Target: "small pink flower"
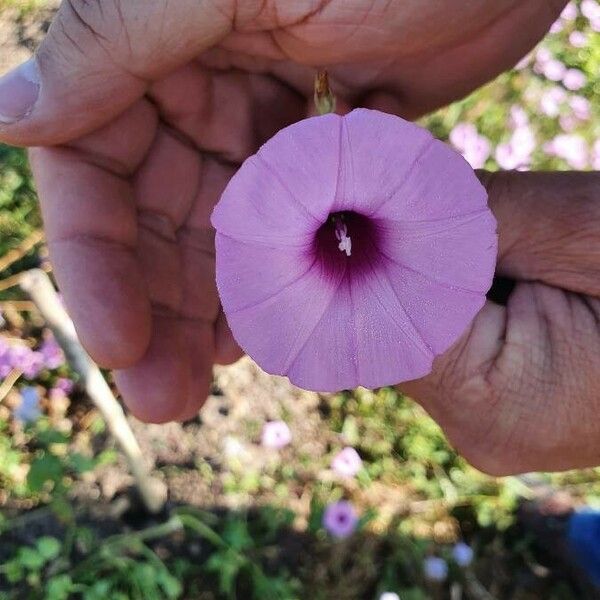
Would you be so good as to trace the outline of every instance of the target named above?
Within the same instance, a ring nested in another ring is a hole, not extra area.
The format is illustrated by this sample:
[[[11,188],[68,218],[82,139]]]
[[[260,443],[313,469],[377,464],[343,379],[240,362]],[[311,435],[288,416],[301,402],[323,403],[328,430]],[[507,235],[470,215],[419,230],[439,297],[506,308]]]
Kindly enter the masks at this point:
[[[528,116],[526,112],[521,106],[517,105],[513,105],[510,109],[510,123],[513,128],[517,128],[523,126],[528,125],[529,121]]]
[[[600,139],[595,141],[593,146],[591,160],[591,165],[594,170],[600,170]]]
[[[559,123],[561,128],[563,132],[569,133],[573,131],[577,126],[578,122],[574,115],[569,114],[567,115],[561,115],[559,119]]]
[[[264,447],[274,449],[281,449],[291,443],[292,437],[291,431],[286,423],[282,421],[272,421],[264,424],[261,438],[261,442]]]
[[[586,121],[590,119],[591,115],[591,106],[589,100],[582,96],[578,95],[574,95],[569,98],[568,103],[573,112],[574,116],[578,119],[582,121]]]
[[[362,469],[362,461],[357,451],[351,447],[347,447],[342,450],[333,458],[331,466],[334,471],[339,475],[345,477],[353,477]]]
[[[351,535],[356,529],[359,520],[354,508],[350,502],[342,500],[331,504],[326,507],[323,516],[323,526],[333,537],[340,538],[345,538]]]
[[[450,131],[449,139],[453,146],[458,150],[474,169],[482,168],[491,152],[491,144],[487,138],[479,134],[475,126],[469,123],[459,123]]]
[[[582,48],[586,46],[588,40],[586,34],[577,30],[572,31],[569,36],[569,41],[572,46],[576,48]]]
[[[583,72],[577,69],[568,69],[564,75],[563,80],[563,84],[568,90],[576,91],[584,87],[587,83],[587,79]]]
[[[529,66],[532,60],[532,54],[528,54],[519,60],[519,61],[513,68],[518,71],[519,71],[523,70]]]
[[[589,158],[588,153],[588,147],[584,138],[576,134],[560,134],[553,139],[546,147],[547,152],[551,153],[563,159],[574,169],[583,169],[587,167]]]
[[[595,19],[600,18],[600,5],[597,0],[582,0],[580,8],[582,15],[591,20]]]
[[[343,117],[332,114],[306,119],[281,131],[245,162],[229,183],[211,218],[216,232],[217,283],[222,304],[233,334],[240,345],[267,373],[285,375],[301,387],[321,391],[337,391],[361,385],[372,388],[418,378],[430,373],[434,357],[444,352],[458,339],[483,305],[493,276],[497,247],[495,221],[487,205],[485,191],[463,158],[417,125],[377,111],[358,109]]]
[[[549,31],[553,34],[559,33],[563,30],[564,26],[563,21],[559,18],[552,24]]]
[[[552,81],[561,81],[566,73],[566,66],[561,61],[554,59],[550,59],[543,67],[543,75],[548,79]]]
[[[561,13],[560,18],[566,21],[572,21],[576,19],[578,13],[576,4],[573,2],[569,2],[565,7]]]
[[[561,105],[565,101],[567,94],[564,89],[558,86],[553,86],[542,95],[540,99],[540,108],[545,115],[551,117],[555,117],[559,114]]]

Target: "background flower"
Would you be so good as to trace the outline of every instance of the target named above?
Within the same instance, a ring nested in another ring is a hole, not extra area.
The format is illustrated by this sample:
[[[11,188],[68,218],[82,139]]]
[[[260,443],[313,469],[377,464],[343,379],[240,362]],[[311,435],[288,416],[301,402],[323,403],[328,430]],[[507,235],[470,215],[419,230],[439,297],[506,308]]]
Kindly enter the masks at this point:
[[[280,449],[291,443],[292,437],[291,431],[286,423],[282,421],[272,421],[264,424],[261,438],[261,442],[264,447],[275,449]]]
[[[333,537],[340,538],[346,538],[354,532],[357,526],[359,520],[354,508],[350,502],[343,500],[328,505],[325,510],[323,516],[323,526]]]
[[[470,546],[463,542],[459,542],[453,547],[452,551],[452,555],[454,560],[459,566],[463,567],[467,567],[472,563],[474,554],[473,550]]]
[[[442,582],[446,580],[448,575],[448,566],[445,560],[439,557],[431,556],[426,558],[423,563],[423,569],[426,579],[436,582]]]
[[[339,452],[332,460],[332,468],[338,475],[346,477],[353,477],[359,472],[362,467],[362,461],[357,451],[351,447],[346,447]]]

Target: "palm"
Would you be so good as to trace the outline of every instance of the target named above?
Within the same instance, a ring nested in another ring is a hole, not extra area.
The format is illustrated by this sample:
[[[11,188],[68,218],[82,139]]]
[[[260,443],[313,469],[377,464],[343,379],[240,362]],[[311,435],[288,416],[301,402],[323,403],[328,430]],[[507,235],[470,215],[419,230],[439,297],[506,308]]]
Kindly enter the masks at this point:
[[[400,8],[393,2],[379,10],[376,4],[339,0],[309,10],[303,3],[265,3],[266,9],[240,25],[185,66],[154,75],[144,97],[95,132],[72,140],[76,125],[64,129],[65,146],[33,151],[32,157],[57,277],[84,344],[101,364],[118,369],[117,380],[134,413],[153,422],[190,416],[196,412],[207,394],[213,361],[231,361],[240,355],[222,316],[214,283],[213,233],[209,221],[212,208],[238,165],[278,129],[307,115],[315,66],[329,65],[341,109],[359,104],[413,116],[461,96],[515,62],[540,38],[565,2],[537,0],[525,4],[515,0],[437,5],[424,9],[420,2]],[[159,64],[162,40],[150,38],[161,29],[124,15],[124,26],[145,27],[143,37],[132,30],[118,40],[142,39],[143,47],[129,47],[131,68],[135,72],[136,59],[155,47]],[[98,108],[97,123],[104,123],[117,106],[111,97]],[[188,2],[172,2],[172,22],[185,19]]]

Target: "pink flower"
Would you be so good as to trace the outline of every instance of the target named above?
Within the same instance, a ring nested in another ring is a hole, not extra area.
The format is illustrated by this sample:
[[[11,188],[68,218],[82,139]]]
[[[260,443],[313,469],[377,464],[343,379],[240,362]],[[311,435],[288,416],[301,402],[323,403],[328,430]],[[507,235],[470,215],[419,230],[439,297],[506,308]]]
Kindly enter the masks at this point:
[[[216,230],[217,282],[224,311],[236,340],[269,373],[288,376],[293,383],[312,390],[335,391],[359,386],[377,387],[422,377],[431,371],[433,358],[452,346],[481,308],[493,274],[496,251],[495,221],[487,206],[486,195],[467,163],[446,145],[434,139],[429,132],[397,117],[359,108],[344,117],[332,114],[306,119],[281,131],[245,162],[228,185],[211,218]]]
[[[528,125],[529,121],[528,116],[526,112],[521,106],[517,105],[513,105],[510,109],[510,123],[513,128],[517,128],[523,126]]]
[[[522,125],[515,129],[508,143],[498,145],[495,155],[496,160],[502,169],[510,170],[528,166],[530,163],[532,153],[535,148],[535,138],[531,128],[527,125]]]
[[[61,348],[52,335],[44,341],[39,349],[39,351],[42,355],[45,367],[51,370],[56,369],[65,363],[65,357]]]
[[[600,18],[600,5],[597,0],[582,0],[580,8],[582,15],[591,20]]]
[[[55,388],[63,391],[66,396],[71,393],[74,387],[74,382],[67,378],[58,378],[55,384]]]
[[[549,31],[553,34],[559,33],[563,30],[564,26],[563,22],[561,19],[557,19],[551,26]]]
[[[560,126],[563,131],[568,133],[573,131],[577,126],[578,122],[574,115],[570,114],[566,115],[560,115],[559,122]]]
[[[522,58],[519,61],[513,68],[518,71],[520,71],[528,67],[531,62],[532,58],[531,54],[527,54]]]
[[[547,152],[555,155],[563,159],[574,169],[584,169],[588,164],[588,149],[586,141],[580,135],[572,134],[560,134],[553,139],[546,147]]]
[[[586,46],[588,40],[586,34],[577,30],[572,31],[569,36],[569,41],[572,46],[576,48],[582,48]]]
[[[567,95],[564,89],[558,86],[554,86],[545,92],[540,99],[540,108],[544,114],[550,117],[556,117],[560,111],[560,107],[565,100]]]
[[[589,120],[591,116],[591,108],[590,103],[585,97],[578,95],[574,95],[569,98],[568,103],[574,114],[576,118],[580,120],[585,121]]]
[[[543,75],[548,79],[552,81],[561,81],[566,73],[566,67],[561,61],[554,59],[550,59],[543,67]]]
[[[264,447],[274,449],[281,449],[291,443],[292,437],[291,432],[287,424],[282,421],[272,421],[264,424],[261,438],[261,442]]]
[[[568,69],[564,75],[563,80],[563,84],[568,90],[576,91],[582,88],[586,85],[587,81],[586,77],[583,72],[577,69]]]
[[[600,170],[600,139],[595,141],[592,150],[591,165],[594,170]]]
[[[578,14],[577,7],[574,2],[569,2],[565,7],[561,13],[560,18],[566,21],[572,21],[576,19]]]
[[[339,475],[345,477],[353,477],[362,469],[362,461],[357,451],[351,447],[347,447],[342,450],[333,458],[331,466],[334,471]]]
[[[490,154],[491,150],[491,146],[489,140],[479,134],[475,126],[469,123],[459,123],[451,131],[449,137],[450,141],[455,148],[460,151],[467,162],[474,168],[482,168]]]
[[[326,507],[323,516],[323,526],[333,537],[340,538],[346,538],[354,532],[358,524],[358,517],[351,503],[343,500],[331,504]]]

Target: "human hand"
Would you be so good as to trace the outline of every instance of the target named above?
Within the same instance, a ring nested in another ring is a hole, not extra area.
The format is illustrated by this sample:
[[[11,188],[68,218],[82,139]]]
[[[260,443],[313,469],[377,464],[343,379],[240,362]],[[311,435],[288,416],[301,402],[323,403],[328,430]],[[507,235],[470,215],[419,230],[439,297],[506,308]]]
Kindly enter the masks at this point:
[[[537,470],[561,470],[600,465],[600,426],[597,416],[600,404],[600,173],[508,173],[480,174],[490,196],[490,206],[498,221],[499,245],[498,274],[517,281],[504,307],[489,301],[475,319],[470,329],[450,351],[435,361],[432,374],[423,379],[401,385],[401,389],[419,400],[439,424],[462,455],[485,472],[500,475]]]
[[[328,66],[342,111],[358,104],[412,117],[464,94],[513,64],[535,44],[556,17],[566,0],[488,0],[476,3],[374,3],[362,0],[319,2],[203,2],[179,0],[82,1],[65,1],[36,57],[42,81],[34,108],[38,86],[9,74],[0,89],[0,140],[13,144],[54,147],[33,150],[32,160],[56,276],[84,346],[101,365],[116,369],[116,379],[131,410],[142,419],[157,422],[193,416],[206,396],[213,362],[233,361],[240,355],[220,310],[214,283],[213,233],[208,220],[213,206],[237,166],[278,129],[307,115],[315,66]],[[36,75],[31,63],[25,70],[27,80]]]

